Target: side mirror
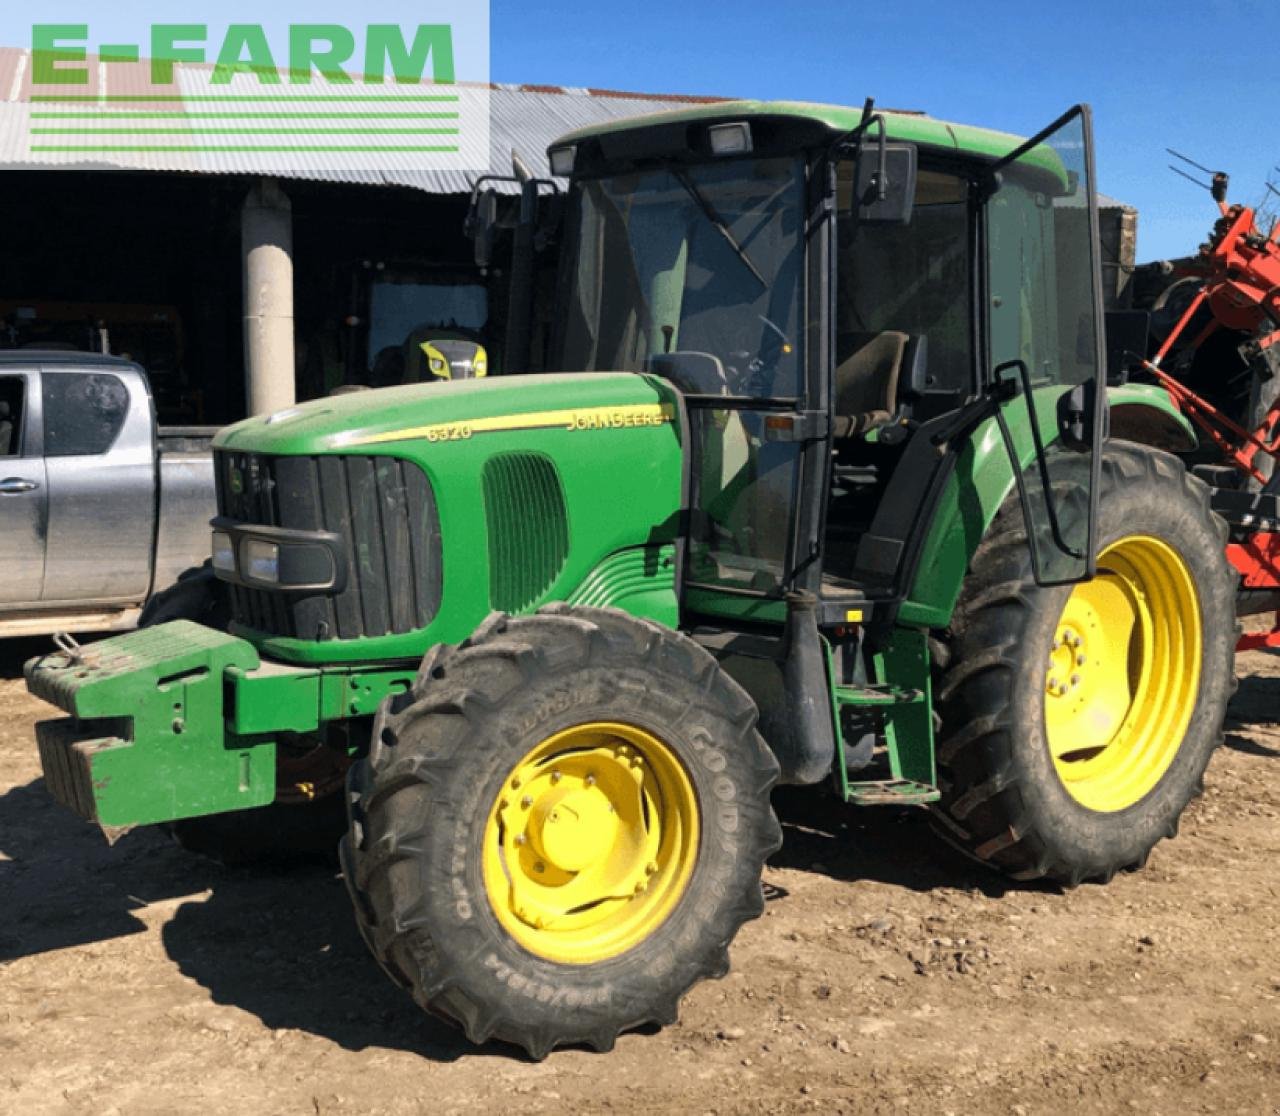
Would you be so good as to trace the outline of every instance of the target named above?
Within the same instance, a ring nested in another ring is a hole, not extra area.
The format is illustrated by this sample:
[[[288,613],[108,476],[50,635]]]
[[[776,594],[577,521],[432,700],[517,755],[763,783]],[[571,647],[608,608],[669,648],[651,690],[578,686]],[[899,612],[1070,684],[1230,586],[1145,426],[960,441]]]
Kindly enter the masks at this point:
[[[917,148],[912,144],[869,143],[862,141],[851,164],[843,164],[842,168],[851,166],[850,179],[839,183],[841,209],[859,223],[904,225],[910,222],[913,210],[918,174]]]
[[[497,192],[491,188],[476,191],[473,195],[464,227],[465,234],[473,240],[475,265],[479,268],[487,269],[492,265],[498,220]]]

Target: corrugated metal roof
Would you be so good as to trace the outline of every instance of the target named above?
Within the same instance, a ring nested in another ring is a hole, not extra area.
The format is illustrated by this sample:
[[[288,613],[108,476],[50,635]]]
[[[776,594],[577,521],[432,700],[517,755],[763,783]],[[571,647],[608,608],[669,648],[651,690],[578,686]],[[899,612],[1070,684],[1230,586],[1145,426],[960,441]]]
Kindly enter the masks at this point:
[[[410,152],[381,152],[345,162],[325,153],[274,153],[215,150],[216,141],[203,141],[201,151],[141,151],[84,154],[32,152],[31,51],[0,47],[0,170],[64,167],[101,170],[133,170],[223,175],[270,175],[279,178],[376,185],[397,185],[436,194],[468,194],[477,175],[476,170],[429,167],[422,155]],[[503,175],[511,173],[511,154],[514,149],[537,176],[550,176],[545,149],[559,137],[580,128],[694,104],[720,102],[724,98],[528,84],[461,84],[445,87],[459,97],[458,111],[464,119],[487,116],[487,128],[461,130],[456,167],[488,167],[488,173]],[[82,95],[141,98],[155,94],[148,63],[103,62],[89,57],[89,84],[77,91]],[[252,75],[236,75],[222,90],[227,93],[246,92],[269,98],[252,106],[255,111],[278,112],[300,107],[285,100],[298,89],[288,84],[265,86]],[[353,98],[325,104],[324,110],[345,116],[342,125],[372,129],[380,117],[357,95],[369,86],[351,86]],[[175,91],[184,96],[207,92],[211,67],[177,64]],[[118,108],[157,109],[174,107],[139,100]],[[1117,200],[1099,195],[1101,208],[1129,208]],[[102,113],[111,111],[106,103],[94,102],[80,107]],[[35,111],[68,107],[36,104]],[[393,88],[441,89],[428,85]],[[190,115],[200,106],[176,110]],[[187,124],[206,124],[192,117]]]
[[[65,167],[238,175],[253,174],[333,182],[399,185],[432,193],[468,193],[477,174],[473,169],[432,169],[420,153],[387,151],[347,158],[324,153],[219,150],[217,139],[192,140],[201,150],[120,151],[84,153],[32,151],[31,52],[14,48],[0,48],[0,169],[22,169]],[[562,134],[586,125],[669,109],[681,104],[718,100],[704,97],[640,94],[606,90],[540,85],[464,84],[446,87],[460,98],[458,109],[464,119],[487,110],[488,128],[462,129],[455,166],[488,169],[489,173],[510,174],[513,149],[538,176],[549,176],[545,148]],[[102,63],[89,58],[89,84],[77,92],[87,97],[143,97],[154,92],[147,63]],[[237,75],[221,90],[227,94],[247,91],[275,98],[252,105],[254,110],[279,112],[291,108],[286,99],[296,86],[265,87],[252,75]],[[369,87],[353,86],[353,97],[324,104],[324,110],[344,116],[337,126],[368,129],[379,119],[355,93]],[[181,97],[208,91],[209,66],[176,66],[176,91]],[[79,106],[99,116],[92,124],[101,127],[112,108],[104,99]],[[208,122],[181,116],[158,122],[168,126],[206,126]],[[161,110],[166,106],[141,100],[126,105],[131,110]],[[141,146],[147,141],[127,135],[124,140]],[[36,111],[74,106],[35,105]],[[75,122],[53,121],[52,126],[75,126]],[[156,140],[156,147],[180,141]],[[244,135],[229,137],[244,146]],[[88,141],[108,146],[108,138]],[[176,111],[192,114],[199,106]]]

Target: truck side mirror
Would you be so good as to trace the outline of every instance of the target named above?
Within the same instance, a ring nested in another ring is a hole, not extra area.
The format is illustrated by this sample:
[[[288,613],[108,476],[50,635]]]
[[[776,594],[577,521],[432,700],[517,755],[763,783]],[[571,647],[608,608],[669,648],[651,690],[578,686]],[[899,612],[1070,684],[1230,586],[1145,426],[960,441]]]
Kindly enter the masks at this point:
[[[910,222],[913,210],[918,173],[917,148],[910,144],[864,142],[859,147],[850,166],[849,179],[838,183],[841,210],[859,223],[904,225]]]

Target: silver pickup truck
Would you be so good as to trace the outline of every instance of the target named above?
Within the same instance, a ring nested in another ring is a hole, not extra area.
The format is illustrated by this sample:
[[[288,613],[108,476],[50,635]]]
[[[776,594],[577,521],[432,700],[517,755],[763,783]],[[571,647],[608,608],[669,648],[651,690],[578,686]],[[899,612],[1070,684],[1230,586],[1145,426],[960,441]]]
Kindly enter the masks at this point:
[[[159,429],[145,372],[129,360],[87,353],[19,350],[0,352],[0,638],[65,631],[119,630],[135,626],[147,599],[208,558],[215,499],[210,443],[214,428]]]

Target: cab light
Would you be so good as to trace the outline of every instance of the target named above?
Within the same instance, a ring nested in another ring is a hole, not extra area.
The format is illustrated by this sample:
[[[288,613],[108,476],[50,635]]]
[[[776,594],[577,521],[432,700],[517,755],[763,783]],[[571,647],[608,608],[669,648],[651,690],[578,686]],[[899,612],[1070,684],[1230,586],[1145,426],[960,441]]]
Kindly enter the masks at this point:
[[[746,154],[751,152],[753,148],[750,126],[745,122],[712,125],[708,129],[708,136],[712,153],[717,156],[725,156]]]
[[[551,172],[555,177],[569,177],[573,174],[576,152],[576,146],[569,146],[552,150],[549,154],[549,160]]]
[[[280,549],[277,544],[258,539],[247,538],[241,544],[241,563],[243,575],[251,580],[273,583],[279,583],[279,561]]]
[[[235,555],[233,543],[230,534],[215,530],[212,534],[212,565],[215,571],[230,573],[235,573]]]

